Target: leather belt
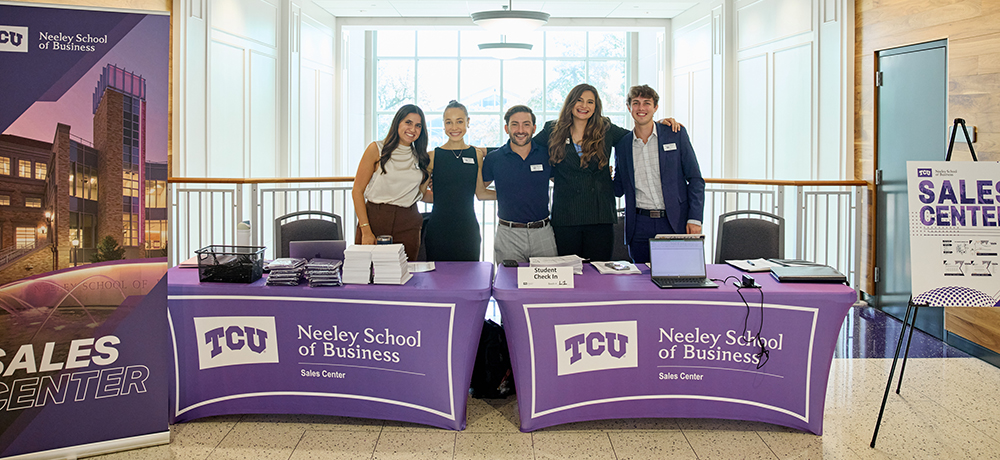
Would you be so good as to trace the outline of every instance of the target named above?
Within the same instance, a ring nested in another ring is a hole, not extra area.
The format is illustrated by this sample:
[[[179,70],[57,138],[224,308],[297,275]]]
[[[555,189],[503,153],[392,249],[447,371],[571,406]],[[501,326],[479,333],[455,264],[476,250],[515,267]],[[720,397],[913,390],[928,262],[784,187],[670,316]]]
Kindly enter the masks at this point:
[[[649,210],[640,208],[636,208],[636,212],[637,214],[645,216],[656,219],[657,218],[662,218],[666,217],[666,210]]]
[[[537,228],[541,228],[545,226],[549,223],[549,218],[542,219],[544,220],[525,223],[512,222],[506,221],[502,219],[498,219],[499,224],[505,226],[512,228],[527,228],[532,229]]]

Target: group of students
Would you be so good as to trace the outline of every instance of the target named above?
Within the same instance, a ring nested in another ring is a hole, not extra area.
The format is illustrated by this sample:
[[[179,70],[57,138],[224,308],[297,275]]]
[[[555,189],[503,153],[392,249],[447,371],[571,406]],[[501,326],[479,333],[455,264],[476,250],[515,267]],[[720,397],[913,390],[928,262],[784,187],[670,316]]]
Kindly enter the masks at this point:
[[[470,117],[464,105],[452,100],[443,113],[447,143],[427,152],[428,135],[423,111],[413,104],[399,108],[384,140],[370,143],[361,159],[352,193],[358,220],[356,244],[374,244],[378,235],[391,235],[394,242],[403,244],[409,260],[416,260],[423,220],[415,205],[418,200],[434,203],[424,236],[427,261],[479,261],[481,236],[475,215],[473,198],[498,200],[498,224],[494,242],[495,260],[527,261],[532,257],[575,254],[589,260],[611,260],[614,243],[614,225],[617,220],[615,196],[625,196],[625,242],[634,263],[649,262],[649,238],[661,233],[700,233],[704,202],[704,181],[686,130],[672,119],[653,121],[660,97],[647,85],[631,87],[626,101],[636,126],[631,131],[615,125],[602,115],[602,104],[596,88],[588,84],[579,84],[568,93],[557,120],[547,122],[536,135],[535,114],[525,105],[510,106],[504,117],[509,142],[487,155],[484,150],[464,143]],[[553,188],[551,214],[549,208],[549,183]],[[610,165],[612,147],[616,151],[614,168]]]

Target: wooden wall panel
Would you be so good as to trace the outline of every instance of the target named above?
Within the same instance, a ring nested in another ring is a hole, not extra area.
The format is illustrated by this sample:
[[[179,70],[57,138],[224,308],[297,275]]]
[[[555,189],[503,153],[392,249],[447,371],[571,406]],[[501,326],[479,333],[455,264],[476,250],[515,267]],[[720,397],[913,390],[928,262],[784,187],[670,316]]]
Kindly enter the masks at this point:
[[[1000,86],[1000,2],[993,0],[856,0],[856,54],[855,77],[856,96],[855,131],[855,178],[872,180],[874,173],[874,88],[872,84],[875,67],[875,53],[881,50],[945,38],[949,39],[949,118],[961,117],[966,119],[967,123],[978,127],[977,155],[983,160],[1000,161]],[[955,158],[969,158],[967,154]]]
[[[1000,0],[855,0],[855,141],[854,152],[855,178],[873,182],[875,161],[875,109],[874,92],[875,52],[882,50],[941,39],[948,38],[948,122],[957,117],[965,118],[969,127],[978,127],[978,140],[974,145],[979,160],[1000,161]],[[951,314],[946,312],[946,329],[1000,353],[1000,309],[981,309],[976,314],[977,327],[972,328],[966,314]],[[870,275],[874,260],[873,248],[869,245],[867,267],[864,271],[869,291],[873,288]],[[967,148],[956,144],[953,156],[956,160],[970,159]],[[867,241],[874,241],[872,222]],[[960,334],[950,328],[966,326]],[[983,314],[987,310],[997,312]]]
[[[945,308],[945,327],[949,332],[960,336],[995,352],[1000,353],[1000,308]]]

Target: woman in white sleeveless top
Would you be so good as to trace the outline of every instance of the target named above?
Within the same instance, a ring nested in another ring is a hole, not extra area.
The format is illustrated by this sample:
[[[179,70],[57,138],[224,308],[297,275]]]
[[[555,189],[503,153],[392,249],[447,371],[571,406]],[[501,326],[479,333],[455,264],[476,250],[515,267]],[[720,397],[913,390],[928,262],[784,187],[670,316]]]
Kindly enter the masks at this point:
[[[426,150],[428,142],[424,113],[419,107],[409,104],[400,108],[395,115],[386,138],[382,141],[373,142],[366,148],[356,174],[352,194],[358,221],[355,244],[375,244],[376,236],[391,235],[394,243],[403,243],[409,261],[416,260],[419,249],[422,218],[416,207],[416,202],[421,199],[427,188],[429,156]]]

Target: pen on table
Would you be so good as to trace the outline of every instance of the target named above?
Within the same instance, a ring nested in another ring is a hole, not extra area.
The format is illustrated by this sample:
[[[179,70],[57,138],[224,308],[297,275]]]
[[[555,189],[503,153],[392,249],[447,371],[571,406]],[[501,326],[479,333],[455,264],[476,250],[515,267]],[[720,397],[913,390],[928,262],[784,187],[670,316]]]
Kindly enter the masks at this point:
[[[748,260],[747,259],[746,263],[751,266],[755,266],[755,265],[752,261]]]

